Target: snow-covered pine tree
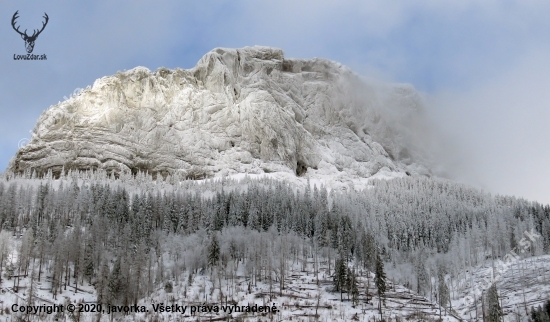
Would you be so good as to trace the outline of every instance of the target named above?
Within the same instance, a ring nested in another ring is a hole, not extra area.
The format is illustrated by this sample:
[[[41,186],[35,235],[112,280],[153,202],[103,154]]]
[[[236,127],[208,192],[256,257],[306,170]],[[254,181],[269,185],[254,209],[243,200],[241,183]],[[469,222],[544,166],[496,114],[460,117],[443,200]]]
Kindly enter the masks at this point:
[[[208,266],[212,268],[217,266],[219,262],[220,256],[220,248],[219,244],[218,239],[215,232],[212,232],[211,238],[210,241],[208,248],[208,256],[207,254],[208,262]]]
[[[94,276],[94,253],[93,244],[91,238],[86,240],[85,245],[83,259],[83,272],[84,276],[88,279],[88,283],[91,284],[92,277]]]
[[[358,285],[357,276],[353,270],[349,269],[348,270],[348,277],[350,281],[348,290],[351,295],[352,302],[354,306],[358,304],[359,298],[359,292]]]
[[[416,276],[417,288],[416,292],[422,295],[426,295],[428,291],[430,286],[430,282],[428,274],[425,264],[426,257],[421,249],[417,255],[415,268]]]
[[[109,299],[107,303],[118,304],[123,293],[125,288],[125,278],[122,273],[121,268],[121,259],[117,258],[111,271],[107,281],[107,289],[108,299]]]
[[[347,270],[347,266],[345,261],[343,257],[341,256],[336,260],[335,267],[334,275],[333,279],[333,283],[336,291],[340,292],[341,301],[343,301],[342,295],[344,291],[346,286]]]
[[[550,300],[547,300],[542,307],[540,304],[537,308],[533,307],[531,307],[530,318],[529,322],[550,322]]]
[[[29,283],[28,290],[26,305],[32,307],[35,303],[36,299],[38,296],[38,286],[36,282],[35,272],[34,271],[34,266],[30,273],[30,279]]]
[[[379,301],[379,311],[382,321],[382,302],[385,301],[386,283],[386,275],[384,271],[384,265],[382,259],[380,255],[380,251],[377,251],[376,254],[375,277],[375,284],[377,288],[377,293]]]
[[[2,230],[1,232],[0,230],[0,286],[2,282],[2,276],[3,266],[8,257],[12,250],[12,241],[10,237],[10,233],[6,230]]]
[[[486,314],[488,322],[498,322],[502,321],[503,312],[500,303],[498,293],[496,286],[496,283],[493,283],[487,291],[486,297],[487,301]]]
[[[446,273],[443,267],[444,266],[439,266],[438,269],[438,303],[440,307],[440,319],[441,317],[441,312],[442,308],[444,308],[446,313],[446,305],[449,303],[450,297],[449,289],[445,281],[445,273]]]

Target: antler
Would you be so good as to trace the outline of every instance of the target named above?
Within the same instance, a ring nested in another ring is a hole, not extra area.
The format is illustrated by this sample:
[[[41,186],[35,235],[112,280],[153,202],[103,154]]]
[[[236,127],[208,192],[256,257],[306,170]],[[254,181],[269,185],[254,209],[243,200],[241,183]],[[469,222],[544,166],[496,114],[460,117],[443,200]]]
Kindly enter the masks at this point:
[[[43,25],[41,30],[37,32],[35,29],[32,36],[30,37],[33,38],[31,37],[36,37],[43,31],[49,20],[49,18],[47,14],[45,12],[45,16],[42,17],[45,18],[45,22],[43,22]]]
[[[26,34],[26,29],[25,32],[23,33],[19,31],[19,27],[16,27],[16,19],[20,17],[17,16],[18,12],[18,11],[15,12],[12,18],[12,22],[11,22],[13,29],[21,35],[23,36],[27,36],[28,37]]]

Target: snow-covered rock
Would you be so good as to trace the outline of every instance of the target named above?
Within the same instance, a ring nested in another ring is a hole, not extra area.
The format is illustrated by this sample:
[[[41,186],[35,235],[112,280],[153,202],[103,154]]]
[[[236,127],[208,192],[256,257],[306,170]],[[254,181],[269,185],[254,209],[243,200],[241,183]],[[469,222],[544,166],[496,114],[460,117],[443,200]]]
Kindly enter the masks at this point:
[[[281,49],[255,46],[238,49],[217,48],[206,54],[193,69],[186,70],[161,68],[153,72],[142,66],[100,79],[79,94],[46,110],[39,118],[29,143],[20,149],[10,163],[10,171],[21,172],[31,168],[41,174],[50,169],[57,174],[62,169],[96,169],[140,171],[165,174],[180,171],[190,179],[244,173],[288,172],[300,176],[328,175],[338,178],[367,178],[380,173],[392,173],[402,176],[407,172],[426,174],[425,157],[413,133],[422,118],[421,98],[411,85],[387,84],[363,80],[343,65],[324,59],[286,59]]]

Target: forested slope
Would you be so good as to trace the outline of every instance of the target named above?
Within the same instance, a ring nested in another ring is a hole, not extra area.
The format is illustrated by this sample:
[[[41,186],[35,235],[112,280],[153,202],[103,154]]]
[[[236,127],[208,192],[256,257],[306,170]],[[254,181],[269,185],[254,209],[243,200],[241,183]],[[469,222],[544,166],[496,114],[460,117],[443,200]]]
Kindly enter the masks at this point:
[[[493,196],[469,187],[438,179],[411,177],[382,181],[374,180],[369,188],[361,191],[336,191],[308,184],[302,190],[287,182],[267,179],[224,179],[197,181],[170,178],[154,180],[147,174],[123,175],[118,179],[109,178],[105,171],[80,173],[70,172],[56,181],[49,175],[41,179],[20,177],[4,174],[0,182],[1,267],[4,277],[32,274],[39,281],[47,276],[52,300],[69,285],[77,288],[92,285],[98,302],[128,304],[136,303],[167,283],[207,273],[214,267],[222,271],[238,271],[253,280],[269,281],[284,289],[290,274],[288,261],[305,261],[315,275],[323,265],[327,275],[336,278],[335,267],[339,260],[354,269],[375,270],[377,251],[385,263],[389,279],[433,300],[438,297],[441,279],[455,293],[465,286],[452,284],[470,267],[503,257],[520,243],[525,230],[541,235],[523,256],[546,254],[550,243],[550,207],[518,198]],[[211,249],[215,238],[220,246],[217,253]],[[352,292],[344,287],[343,293]]]

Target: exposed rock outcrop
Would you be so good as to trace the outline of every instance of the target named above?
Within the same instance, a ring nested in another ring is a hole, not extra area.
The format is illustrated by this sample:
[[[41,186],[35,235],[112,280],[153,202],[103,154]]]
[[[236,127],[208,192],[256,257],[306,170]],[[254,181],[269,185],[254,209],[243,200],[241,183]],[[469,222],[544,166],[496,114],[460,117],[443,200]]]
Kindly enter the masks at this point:
[[[40,116],[29,143],[20,149],[10,163],[10,170],[16,172],[32,169],[42,174],[49,169],[58,174],[62,168],[83,170],[102,168],[113,171],[146,171],[163,175],[180,171],[191,178],[240,173],[288,172],[300,176],[308,174],[343,174],[355,177],[369,177],[381,170],[403,174],[428,171],[422,165],[424,156],[412,138],[411,126],[421,114],[421,100],[411,85],[388,85],[364,81],[341,64],[322,59],[303,60],[285,59],[282,50],[265,47],[247,47],[242,49],[215,49],[204,56],[193,69],[162,69],[152,72],[142,66],[99,79],[94,84],[77,95],[48,109]]]

